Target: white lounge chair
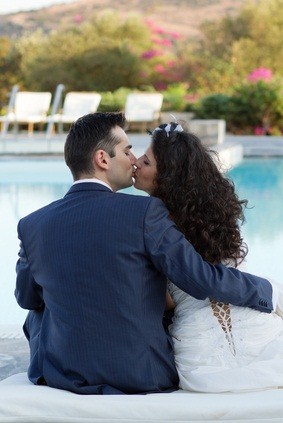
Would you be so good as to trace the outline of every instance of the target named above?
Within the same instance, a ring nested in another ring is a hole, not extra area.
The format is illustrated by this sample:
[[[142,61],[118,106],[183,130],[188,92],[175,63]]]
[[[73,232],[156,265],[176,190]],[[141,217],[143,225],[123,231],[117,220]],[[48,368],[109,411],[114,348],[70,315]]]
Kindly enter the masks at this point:
[[[1,120],[8,123],[6,125],[6,131],[8,128],[9,124],[13,124],[16,133],[18,130],[18,124],[28,124],[28,133],[30,136],[33,132],[35,122],[36,123],[45,123],[48,110],[50,106],[51,100],[51,92],[38,92],[18,91],[15,96],[14,110],[10,112],[5,116],[3,116]]]
[[[50,140],[52,133],[54,124],[52,120],[51,121],[50,116],[54,116],[62,106],[62,99],[63,91],[65,90],[65,86],[62,84],[58,84],[55,91],[52,102],[50,115],[47,119],[48,125],[47,123],[46,134],[46,138]]]
[[[127,97],[125,107],[125,113],[127,120],[131,125],[137,123],[142,124],[144,130],[147,123],[156,124],[159,122],[163,100],[163,95],[160,93],[130,93]]]
[[[63,130],[63,124],[71,124],[80,117],[86,114],[96,112],[98,107],[101,100],[101,95],[97,93],[93,92],[70,92],[66,94],[66,95],[61,113],[58,113],[48,116],[47,121],[52,124],[58,124],[58,130],[61,134]]]
[[[18,85],[14,85],[11,90],[9,94],[9,101],[7,106],[6,115],[2,116],[0,116],[1,128],[1,134],[2,136],[6,135],[10,122],[14,120],[14,115],[13,110],[14,112],[16,94],[17,94],[19,88]]]

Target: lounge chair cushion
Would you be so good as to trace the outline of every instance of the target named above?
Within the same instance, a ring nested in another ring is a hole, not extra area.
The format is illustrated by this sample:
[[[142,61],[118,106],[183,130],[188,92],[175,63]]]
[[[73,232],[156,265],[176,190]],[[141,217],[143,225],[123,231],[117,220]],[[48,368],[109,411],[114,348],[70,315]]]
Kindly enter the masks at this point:
[[[106,423],[150,423],[157,422],[162,423],[219,422],[226,423],[261,422],[270,423],[283,421],[283,389],[241,393],[209,394],[180,391],[168,394],[98,396],[92,395],[78,395],[73,393],[44,386],[36,386],[30,383],[25,373],[21,373],[12,376],[0,382],[0,423],[12,423],[16,422],[27,423],[79,423],[83,422]]]

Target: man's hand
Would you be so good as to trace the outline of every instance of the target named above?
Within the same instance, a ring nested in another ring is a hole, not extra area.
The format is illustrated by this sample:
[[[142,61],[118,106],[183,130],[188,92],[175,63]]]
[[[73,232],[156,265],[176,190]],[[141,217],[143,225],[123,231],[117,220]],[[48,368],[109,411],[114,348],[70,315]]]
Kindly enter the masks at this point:
[[[268,279],[272,286],[273,293],[272,297],[273,307],[273,312],[274,312],[282,318],[283,318],[283,284],[281,284],[269,278],[270,279]]]
[[[277,296],[277,303],[275,307],[275,311],[282,319],[283,317],[283,285],[278,283],[276,284]],[[272,280],[272,285],[274,288],[274,283]]]

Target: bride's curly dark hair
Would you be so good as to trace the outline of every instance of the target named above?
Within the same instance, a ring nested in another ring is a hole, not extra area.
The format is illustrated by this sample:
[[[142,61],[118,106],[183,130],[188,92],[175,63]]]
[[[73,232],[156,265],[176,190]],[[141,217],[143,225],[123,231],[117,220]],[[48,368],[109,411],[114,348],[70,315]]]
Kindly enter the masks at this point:
[[[221,262],[236,266],[243,261],[247,253],[247,247],[241,236],[240,226],[245,220],[243,210],[247,204],[247,200],[240,200],[236,194],[233,182],[221,173],[212,157],[212,152],[202,144],[199,138],[190,132],[178,132],[174,131],[168,133],[164,130],[153,131],[151,146],[157,163],[157,175],[155,179],[155,188],[153,195],[163,200],[170,213],[172,219],[176,225],[205,260],[213,264]]]

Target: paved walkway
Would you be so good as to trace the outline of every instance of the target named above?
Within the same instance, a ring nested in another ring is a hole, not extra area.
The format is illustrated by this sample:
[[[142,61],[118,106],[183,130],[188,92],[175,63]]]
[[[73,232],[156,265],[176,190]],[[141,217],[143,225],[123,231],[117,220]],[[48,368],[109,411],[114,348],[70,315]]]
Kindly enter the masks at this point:
[[[66,134],[53,136],[49,141],[46,137],[44,133],[36,133],[33,137],[28,137],[26,133],[21,133],[15,138],[14,134],[9,133],[4,138],[0,136],[0,157],[27,155],[57,155],[62,156],[64,151],[64,145],[66,137]],[[264,155],[283,156],[283,136],[279,137],[280,136],[237,136],[226,134],[224,143],[217,146],[218,149],[226,148],[234,144],[238,144],[242,146],[244,156],[260,156]],[[141,154],[150,141],[150,136],[144,134],[128,133],[130,141],[133,145],[136,155]]]
[[[4,379],[11,375],[22,372],[26,372],[28,367],[29,359],[29,350],[28,343],[25,337],[22,329],[22,325],[0,325],[0,380]]]
[[[283,156],[283,136],[236,136],[227,134],[225,138],[224,144],[230,142],[234,143],[241,144],[243,148],[243,152],[244,156]]]
[[[0,338],[0,381],[12,375],[17,373],[26,372],[28,367],[29,359],[29,351],[28,344],[25,338]]]

